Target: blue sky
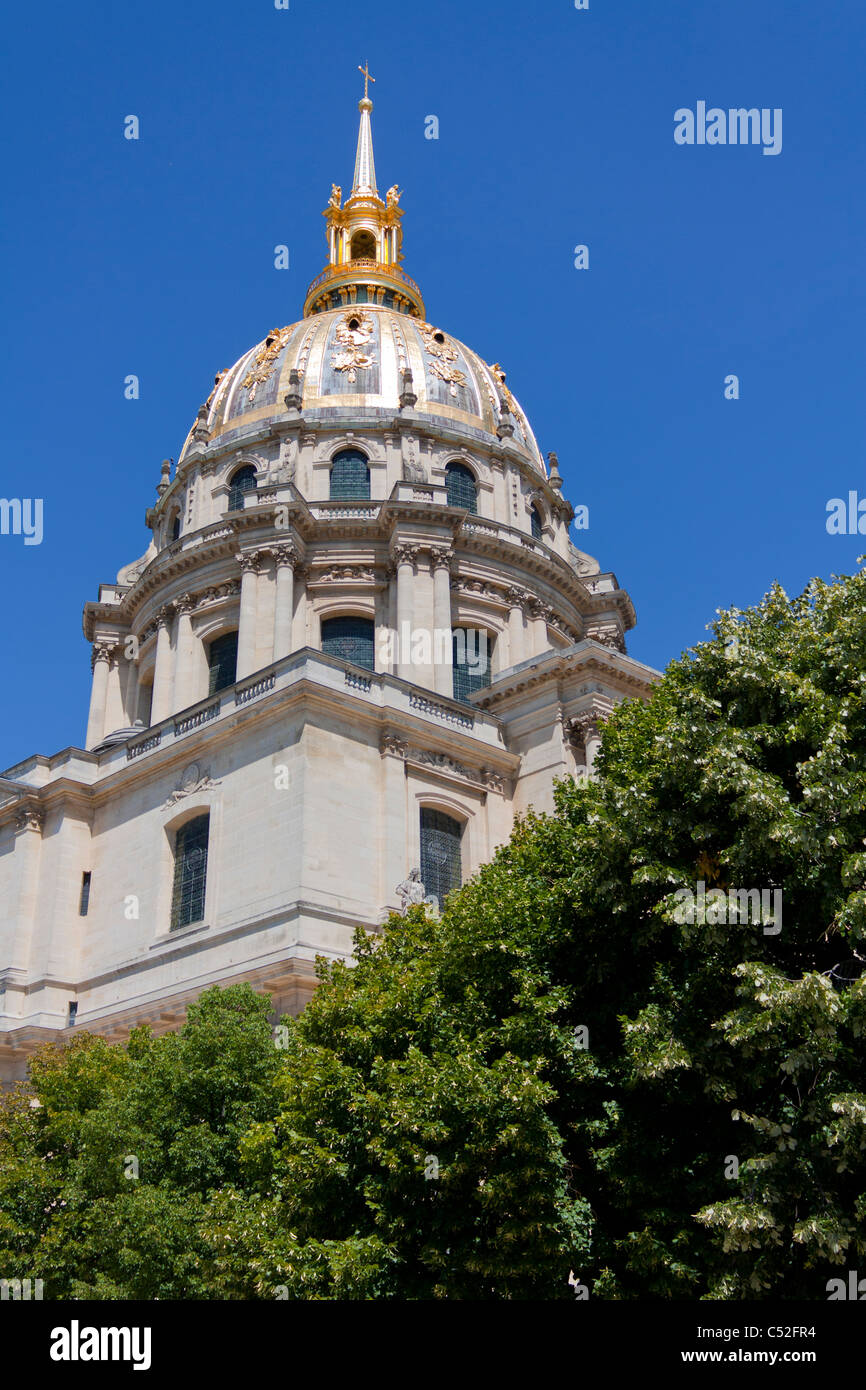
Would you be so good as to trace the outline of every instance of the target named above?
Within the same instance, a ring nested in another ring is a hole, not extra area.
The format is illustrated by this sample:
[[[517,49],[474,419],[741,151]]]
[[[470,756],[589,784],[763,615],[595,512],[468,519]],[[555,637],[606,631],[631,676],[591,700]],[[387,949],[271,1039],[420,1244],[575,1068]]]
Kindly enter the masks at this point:
[[[629,589],[639,614],[630,652],[658,667],[703,637],[717,607],[753,604],[776,578],[793,593],[813,575],[851,572],[866,539],[826,534],[827,499],[866,489],[864,458],[864,132],[862,76],[866,12],[862,2],[592,0],[586,12],[563,0],[533,6],[442,0],[435,5],[294,1],[282,12],[269,0],[147,5],[17,6],[5,15],[3,285],[3,495],[44,498],[44,541],[37,547],[0,535],[6,654],[0,766],[83,742],[89,694],[89,650],[81,634],[81,606],[148,544],[143,513],[153,501],[162,457],[174,457],[216,374],[273,328],[298,319],[306,286],[325,261],[322,211],[332,183],[350,184],[361,82],[356,65],[370,62],[378,183],[403,188],[405,269],[420,282],[430,318],[506,369],[544,451],[557,450],[569,498],[590,506],[590,531],[574,537]],[[676,146],[673,112],[697,104],[783,109],[783,152],[770,158],[757,147]],[[275,244],[290,246],[290,270],[273,269]],[[141,377],[141,399],[124,400],[126,374]],[[125,115],[140,117],[141,139],[123,139]],[[574,245],[589,245],[589,270],[574,270]],[[724,400],[727,374],[740,377],[740,400]],[[423,138],[427,115],[439,116],[440,139]]]

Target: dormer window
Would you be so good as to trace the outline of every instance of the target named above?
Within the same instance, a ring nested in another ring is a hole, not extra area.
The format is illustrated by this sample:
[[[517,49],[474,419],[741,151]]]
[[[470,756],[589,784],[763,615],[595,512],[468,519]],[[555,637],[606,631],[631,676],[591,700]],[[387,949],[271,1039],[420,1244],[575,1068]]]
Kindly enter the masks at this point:
[[[229,492],[228,511],[242,510],[244,506],[244,496],[246,492],[255,490],[257,483],[256,469],[250,465],[245,465],[234,474],[231,480]]]
[[[448,505],[452,507],[458,507],[466,510],[473,515],[477,514],[477,493],[476,482],[473,472],[465,465],[457,461],[446,466],[445,475]]]
[[[340,451],[333,457],[330,478],[330,500],[370,500],[370,472],[367,458],[360,450],[349,449]]]

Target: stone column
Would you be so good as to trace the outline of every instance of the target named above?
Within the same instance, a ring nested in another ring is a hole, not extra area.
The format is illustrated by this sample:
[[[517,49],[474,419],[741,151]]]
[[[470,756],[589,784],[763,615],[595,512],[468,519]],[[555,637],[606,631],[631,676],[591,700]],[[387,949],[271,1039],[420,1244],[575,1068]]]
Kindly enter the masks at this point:
[[[36,911],[44,818],[44,811],[31,802],[17,810],[15,815],[16,837],[14,855],[17,892],[10,903],[10,917],[13,923],[10,956],[3,963],[14,969],[26,970],[29,965],[34,934],[37,926]]]
[[[568,732],[573,743],[583,744],[585,754],[586,776],[593,776],[595,762],[601,740],[601,729],[604,717],[600,710],[589,709],[581,712],[568,722]]]
[[[99,743],[105,734],[105,723],[108,689],[109,667],[114,644],[109,641],[98,640],[93,643],[91,659],[93,677],[86,740],[86,745],[89,750]]]
[[[396,567],[397,601],[397,651],[396,674],[407,680],[414,680],[414,675],[411,660],[411,645],[413,606],[413,595],[417,546],[402,545],[395,548],[394,556]]]
[[[188,593],[181,596],[177,603],[177,635],[174,672],[174,686],[171,712],[176,713],[195,702],[196,694],[191,687],[195,672],[195,639],[192,626],[192,613],[195,606],[195,600]]]
[[[407,877],[406,771],[405,761],[408,749],[406,742],[396,734],[385,733],[380,740],[380,751],[382,758],[382,780],[380,784],[380,823],[383,851],[380,857],[380,872],[379,895],[381,907],[398,910],[396,887]]]
[[[237,680],[245,679],[255,668],[257,603],[258,559],[256,554],[247,553],[237,556],[242,571],[241,584],[237,668]]]
[[[434,623],[433,644],[434,688],[437,693],[450,697],[453,693],[453,658],[451,616],[450,573],[451,551],[435,550],[431,558],[434,588],[433,599]]]
[[[127,659],[126,668],[126,680],[124,694],[125,717],[127,726],[133,726],[137,717],[138,691],[139,664],[136,647],[136,656]]]
[[[273,658],[276,662],[292,652],[292,626],[294,602],[294,567],[297,557],[297,553],[293,545],[285,544],[274,548],[275,576],[274,652]]]
[[[150,724],[154,726],[166,718],[171,712],[173,676],[172,670],[171,623],[174,609],[170,606],[164,606],[157,616],[157,638]]]
[[[530,621],[532,656],[536,656],[549,649],[549,643],[547,633],[547,621],[552,611],[535,596],[529,599],[529,615]]]
[[[508,620],[509,648],[509,665],[515,666],[525,659],[524,644],[524,627],[523,604],[526,599],[525,593],[518,588],[512,587],[507,592],[507,600],[510,606]]]

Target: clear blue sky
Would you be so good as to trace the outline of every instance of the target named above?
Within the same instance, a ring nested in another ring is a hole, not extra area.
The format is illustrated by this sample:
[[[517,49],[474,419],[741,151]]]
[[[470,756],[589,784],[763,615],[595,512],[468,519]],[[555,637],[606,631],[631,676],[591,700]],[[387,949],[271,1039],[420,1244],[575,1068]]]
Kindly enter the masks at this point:
[[[866,9],[861,0],[785,3],[781,0],[591,0],[588,12],[565,0],[519,3],[293,0],[287,12],[264,0],[69,6],[50,2],[5,12],[3,283],[3,496],[44,497],[44,543],[0,535],[6,665],[0,767],[83,740],[89,693],[89,650],[81,634],[81,605],[148,543],[144,522],[164,457],[175,456],[214,375],[270,330],[299,318],[306,284],[324,264],[323,210],[332,182],[351,183],[362,62],[375,74],[373,126],[379,185],[403,187],[405,269],[421,283],[430,318],[506,369],[544,450],[557,449],[569,498],[589,505],[591,530],[576,537],[631,593],[639,615],[629,650],[658,667],[701,638],[717,607],[753,604],[775,578],[795,592],[812,576],[851,571],[866,539],[826,534],[826,500],[866,486],[864,462],[864,64]],[[674,111],[697,104],[783,109],[783,151],[774,158],[753,147],[677,147]],[[291,269],[273,269],[274,244],[289,244]],[[140,375],[141,400],[124,401],[123,378]],[[575,244],[590,246],[590,270],[573,269]],[[124,116],[140,117],[140,141],[123,139]],[[740,376],[740,400],[723,399],[726,374]],[[439,116],[440,140],[424,140],[424,116]]]

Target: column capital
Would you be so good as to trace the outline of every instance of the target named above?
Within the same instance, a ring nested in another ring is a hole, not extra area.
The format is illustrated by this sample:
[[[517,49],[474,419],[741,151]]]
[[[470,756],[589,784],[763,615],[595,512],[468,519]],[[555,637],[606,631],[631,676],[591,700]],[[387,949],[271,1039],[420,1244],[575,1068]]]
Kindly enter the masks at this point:
[[[15,814],[15,820],[16,828],[21,831],[33,830],[41,834],[44,824],[45,814],[42,808],[32,803],[19,807]]]
[[[547,621],[552,618],[553,614],[552,609],[536,596],[528,596],[527,606],[529,615],[533,620],[543,619]]]
[[[417,544],[400,543],[394,546],[391,553],[394,563],[397,567],[406,564],[412,565],[414,569],[417,562],[420,548]]]
[[[157,613],[155,621],[157,629],[169,627],[173,618],[175,611],[175,605],[171,603],[162,606]]]
[[[506,591],[505,597],[510,606],[514,608],[523,608],[528,605],[530,595],[524,590],[516,586],[510,586]]]
[[[274,546],[271,552],[273,556],[276,568],[287,567],[294,569],[299,563],[299,554],[295,545],[291,543],[284,543]]]
[[[587,739],[600,737],[602,726],[606,718],[606,712],[596,708],[590,708],[579,712],[574,717],[563,719],[563,726],[566,737],[573,745],[584,746]]]
[[[431,550],[431,558],[430,560],[431,568],[434,573],[440,569],[450,570],[450,566],[454,556],[454,552],[449,549],[442,549],[436,548]]]
[[[260,571],[263,555],[259,550],[254,552],[240,552],[235,557],[243,573],[251,572],[256,574]]]
[[[191,614],[197,605],[198,599],[187,592],[180,596],[175,605],[176,611],[179,615],[184,616]]]
[[[98,662],[104,662],[109,665],[116,650],[116,643],[109,639],[97,639],[92,643],[91,660],[91,669],[94,670]]]

